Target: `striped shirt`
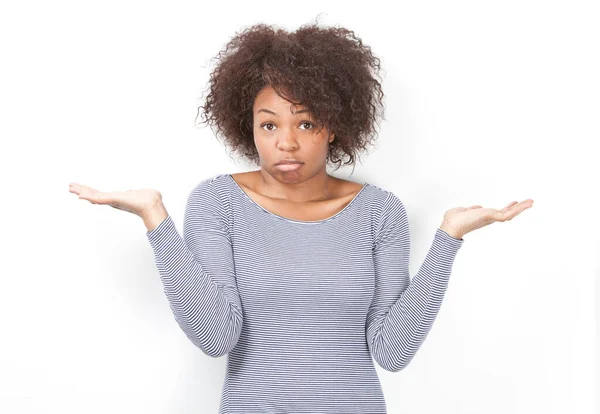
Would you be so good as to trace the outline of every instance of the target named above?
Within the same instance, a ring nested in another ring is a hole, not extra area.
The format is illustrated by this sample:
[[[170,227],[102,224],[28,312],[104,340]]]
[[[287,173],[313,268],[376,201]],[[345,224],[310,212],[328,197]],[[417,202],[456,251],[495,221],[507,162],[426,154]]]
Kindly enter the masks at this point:
[[[170,215],[147,234],[174,319],[190,341],[209,357],[228,356],[218,414],[289,413],[386,413],[386,404],[374,362],[387,371],[398,372],[407,366],[429,333],[444,296],[455,257],[464,240],[454,238],[437,227],[430,248],[417,274],[411,279],[409,275],[410,236],[407,214],[403,204],[394,193],[366,183],[348,205],[331,217],[316,221],[303,221],[282,217],[263,208],[245,193],[230,174],[220,174],[203,180],[192,189],[187,201],[181,238]]]

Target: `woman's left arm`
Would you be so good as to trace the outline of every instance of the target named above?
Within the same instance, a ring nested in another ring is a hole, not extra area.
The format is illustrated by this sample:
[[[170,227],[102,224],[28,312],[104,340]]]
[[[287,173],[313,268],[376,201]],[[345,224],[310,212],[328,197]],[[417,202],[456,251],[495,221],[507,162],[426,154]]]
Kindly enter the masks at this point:
[[[366,339],[368,347],[375,361],[387,371],[396,372],[405,369],[425,340],[439,311],[447,287],[455,257],[464,242],[462,235],[496,221],[505,221],[511,219],[527,208],[531,207],[533,200],[526,200],[520,203],[513,202],[501,210],[485,209],[480,206],[474,206],[467,208],[457,207],[446,212],[442,225],[436,230],[433,242],[417,274],[411,279],[409,275],[410,245],[410,235],[407,213],[403,204],[395,194],[390,193],[384,204],[375,235],[373,255],[375,275],[375,291],[366,319]]]

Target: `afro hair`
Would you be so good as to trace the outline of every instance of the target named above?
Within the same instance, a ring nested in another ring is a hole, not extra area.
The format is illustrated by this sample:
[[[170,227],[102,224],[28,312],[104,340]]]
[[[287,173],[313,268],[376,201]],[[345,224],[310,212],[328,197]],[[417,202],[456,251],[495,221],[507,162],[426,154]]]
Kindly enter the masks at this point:
[[[379,80],[380,61],[353,31],[338,27],[320,27],[316,24],[305,25],[291,33],[279,28],[260,23],[238,32],[216,56],[218,64],[211,74],[207,89],[208,94],[198,110],[202,109],[203,123],[216,127],[215,136],[223,135],[226,146],[256,165],[260,164],[259,155],[254,144],[253,129],[253,105],[255,97],[265,86],[271,86],[279,96],[297,105],[302,105],[308,108],[320,128],[327,127],[336,137],[329,145],[327,163],[341,164],[345,155],[349,160],[343,163],[353,165],[357,156],[371,144],[376,134],[375,125],[379,117],[384,118],[383,92]]]

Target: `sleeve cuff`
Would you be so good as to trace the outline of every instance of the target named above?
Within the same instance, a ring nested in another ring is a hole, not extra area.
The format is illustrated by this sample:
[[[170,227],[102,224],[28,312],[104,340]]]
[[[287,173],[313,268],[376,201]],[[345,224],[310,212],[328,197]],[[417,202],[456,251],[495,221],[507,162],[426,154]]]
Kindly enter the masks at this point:
[[[166,232],[174,228],[174,224],[172,218],[169,214],[158,226],[151,230],[146,232],[146,235],[149,241],[154,245],[159,238]]]
[[[449,239],[446,241],[453,242],[460,242],[461,245],[463,241],[464,243],[464,239],[462,238],[458,239],[449,235],[448,233],[443,230],[437,227],[436,236],[440,236],[445,239]]]

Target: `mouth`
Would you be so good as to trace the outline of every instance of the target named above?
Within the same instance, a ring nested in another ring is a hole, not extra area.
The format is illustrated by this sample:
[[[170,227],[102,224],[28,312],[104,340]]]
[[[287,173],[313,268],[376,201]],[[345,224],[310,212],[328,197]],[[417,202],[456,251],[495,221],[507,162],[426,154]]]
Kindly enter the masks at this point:
[[[275,165],[275,168],[281,171],[295,171],[301,168],[303,164],[304,163],[298,162],[283,162]]]
[[[301,161],[294,159],[286,159],[282,160],[276,164],[274,165],[291,164],[302,163]]]

